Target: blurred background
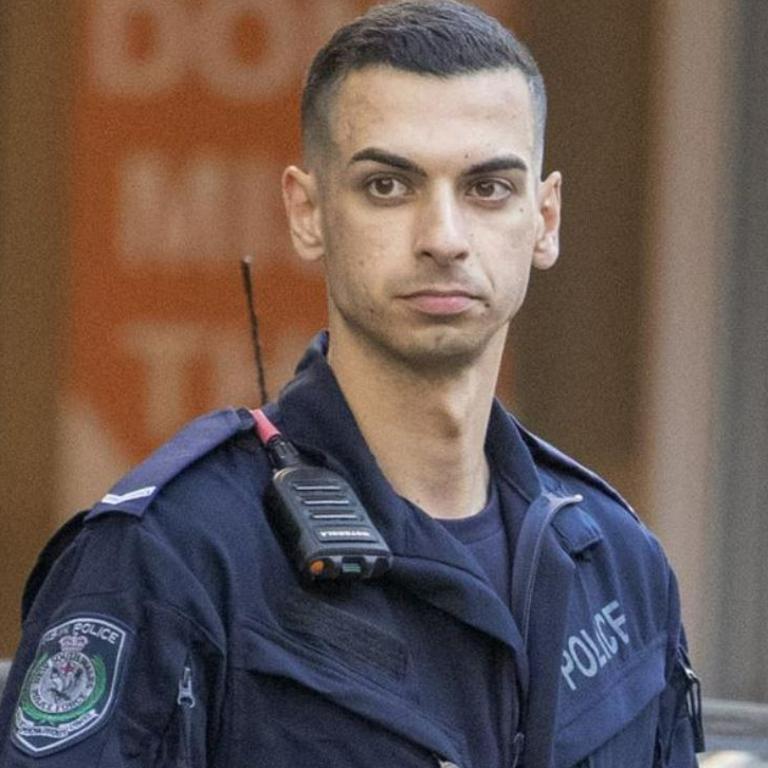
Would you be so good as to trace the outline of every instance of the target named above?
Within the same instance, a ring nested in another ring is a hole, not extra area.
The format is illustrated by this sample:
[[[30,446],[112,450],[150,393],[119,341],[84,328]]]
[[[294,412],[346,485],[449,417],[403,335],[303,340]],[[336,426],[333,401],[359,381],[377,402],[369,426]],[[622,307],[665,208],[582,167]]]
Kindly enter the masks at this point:
[[[225,405],[258,404],[238,260],[251,253],[271,392],[276,393],[325,315],[321,276],[292,257],[279,195],[279,172],[298,157],[298,104],[302,75],[313,53],[335,27],[373,3],[357,0],[6,0],[0,20],[0,657],[12,655],[19,637],[18,604],[26,575],[45,540],[69,515],[97,500],[122,473],[199,412]],[[544,3],[533,0],[478,1],[528,41],[547,79],[551,106],[545,167],[564,172],[563,256],[555,271],[535,275],[527,305],[514,324],[498,393],[529,427],[610,479],[663,541],[680,578],[690,644],[708,696],[768,702],[768,515],[768,44],[768,3],[763,0],[588,0]]]

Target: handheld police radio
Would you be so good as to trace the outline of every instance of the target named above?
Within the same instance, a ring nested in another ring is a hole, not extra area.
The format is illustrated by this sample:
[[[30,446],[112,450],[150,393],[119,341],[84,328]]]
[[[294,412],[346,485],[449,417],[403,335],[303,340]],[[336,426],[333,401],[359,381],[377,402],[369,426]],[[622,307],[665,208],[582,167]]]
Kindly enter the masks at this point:
[[[293,445],[282,436],[261,410],[252,411],[258,434],[268,453],[275,471],[265,499],[270,521],[290,553],[302,577],[310,581],[327,580],[364,580],[384,575],[391,566],[392,556],[387,544],[370,519],[367,512],[348,482],[338,474],[328,469],[303,462]]]
[[[271,524],[291,556],[302,578],[309,581],[365,580],[381,576],[389,570],[393,557],[385,541],[370,519],[367,512],[350,485],[343,477],[329,469],[305,463],[295,448],[260,410],[251,411],[257,433],[268,454],[274,473],[265,497],[265,505]],[[256,366],[263,405],[268,399],[258,333],[258,320],[255,312],[249,258],[241,261],[242,273],[248,306]]]

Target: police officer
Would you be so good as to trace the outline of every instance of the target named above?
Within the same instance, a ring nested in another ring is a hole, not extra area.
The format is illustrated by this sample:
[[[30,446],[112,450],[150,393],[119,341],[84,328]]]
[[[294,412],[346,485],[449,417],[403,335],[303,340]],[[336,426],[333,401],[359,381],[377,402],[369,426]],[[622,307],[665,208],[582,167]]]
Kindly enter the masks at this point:
[[[693,766],[700,735],[695,679],[687,664],[675,579],[658,544],[618,494],[593,474],[523,429],[492,397],[508,326],[522,304],[531,268],[547,269],[557,261],[561,178],[557,172],[541,178],[546,96],[541,76],[528,51],[503,27],[471,6],[440,0],[382,5],[337,32],[311,65],[302,103],[305,165],[284,171],[283,190],[293,244],[301,259],[322,262],[327,279],[329,332],[317,336],[283,394],[260,415],[263,438],[279,430],[305,463],[337,473],[341,486],[304,488],[306,504],[349,484],[392,554],[391,568],[374,579],[306,580],[264,505],[273,470],[248,410],[224,410],[195,421],[58,534],[44,552],[25,592],[23,635],[0,711],[1,766],[225,766],[229,768],[414,767]],[[353,538],[353,523],[344,522],[331,533]],[[343,517],[346,496],[334,508]]]

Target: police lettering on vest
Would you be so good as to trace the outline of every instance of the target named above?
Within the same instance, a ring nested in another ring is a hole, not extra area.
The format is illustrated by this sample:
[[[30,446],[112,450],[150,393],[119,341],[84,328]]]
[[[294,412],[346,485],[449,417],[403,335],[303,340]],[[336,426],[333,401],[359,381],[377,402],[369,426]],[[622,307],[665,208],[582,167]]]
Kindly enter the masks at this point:
[[[562,674],[571,690],[577,690],[580,676],[592,678],[615,657],[619,649],[619,641],[629,646],[630,640],[626,627],[626,618],[618,601],[614,600],[595,614],[590,627],[582,628],[579,632],[568,637],[563,652]]]

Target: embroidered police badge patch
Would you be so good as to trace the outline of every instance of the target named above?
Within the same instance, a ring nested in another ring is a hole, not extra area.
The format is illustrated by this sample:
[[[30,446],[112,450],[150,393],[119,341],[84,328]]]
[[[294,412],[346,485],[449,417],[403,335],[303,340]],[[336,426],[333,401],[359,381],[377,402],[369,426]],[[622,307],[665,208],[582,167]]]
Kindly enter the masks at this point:
[[[45,755],[76,742],[93,732],[106,718],[113,700],[126,644],[126,631],[111,621],[89,616],[70,619],[47,630],[41,638],[35,658],[25,678],[15,715],[12,737],[15,744],[26,753],[36,756]]]

